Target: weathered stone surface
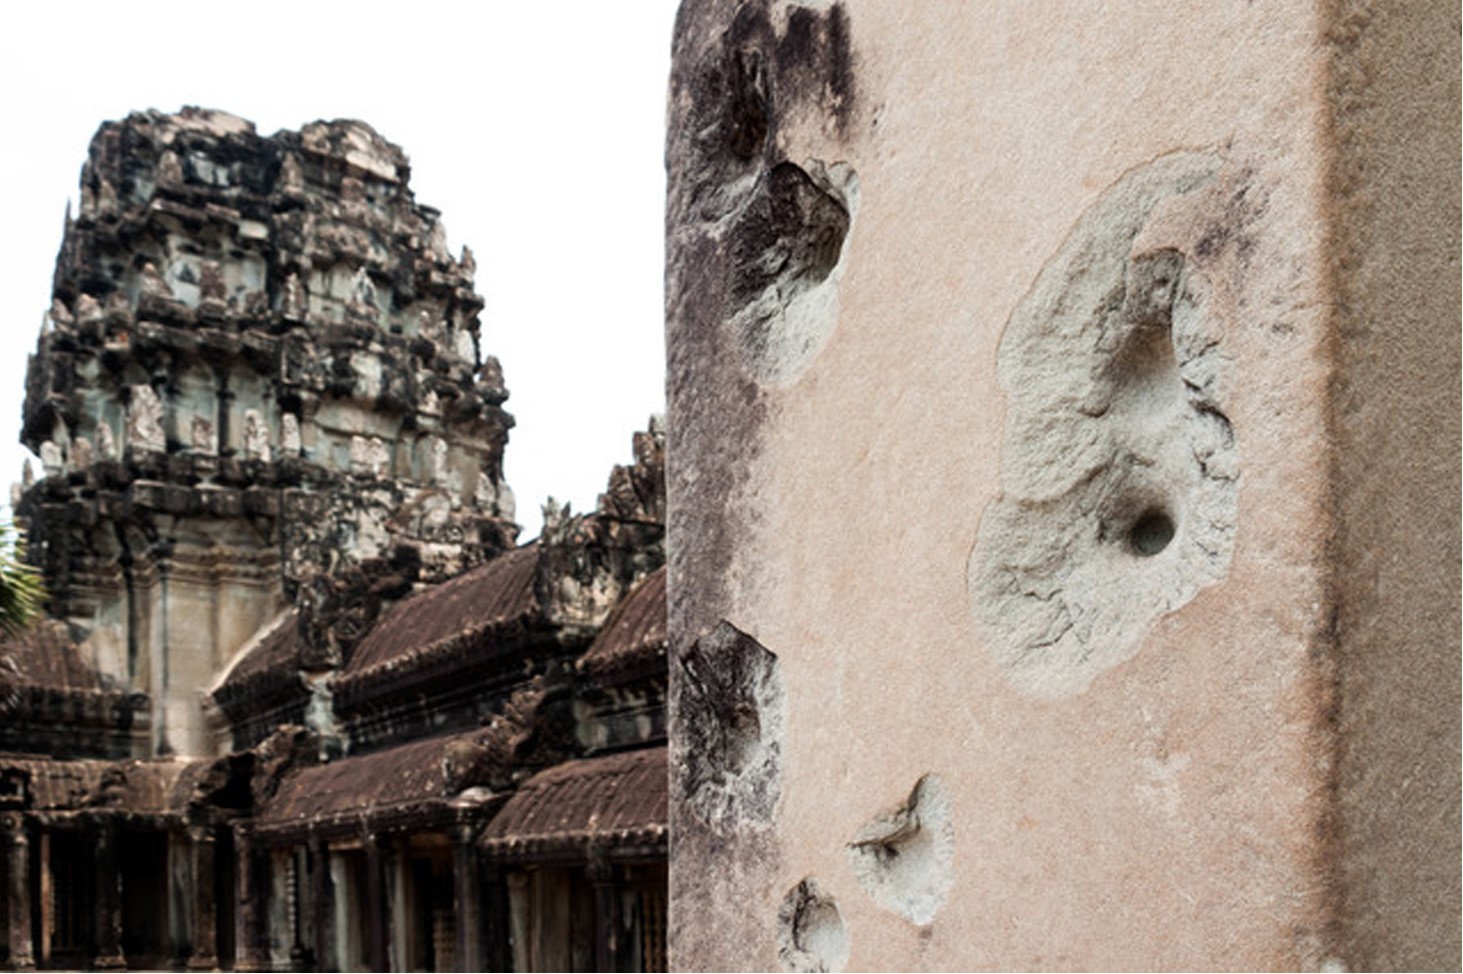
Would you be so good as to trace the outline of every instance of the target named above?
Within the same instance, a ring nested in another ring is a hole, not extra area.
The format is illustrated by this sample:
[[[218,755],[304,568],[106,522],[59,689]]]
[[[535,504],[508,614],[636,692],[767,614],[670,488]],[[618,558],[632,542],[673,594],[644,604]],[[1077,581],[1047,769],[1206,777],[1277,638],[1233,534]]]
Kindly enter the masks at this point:
[[[253,632],[298,596],[312,665],[335,666],[369,625],[382,601],[455,574],[510,546],[515,533],[501,456],[511,422],[496,362],[477,392],[479,310],[470,268],[441,251],[437,214],[412,200],[405,155],[360,122],[324,122],[264,139],[247,122],[216,112],[187,108],[179,115],[141,113],[101,127],[82,173],[84,205],[67,229],[56,268],[55,299],[28,376],[23,440],[43,453],[47,476],[23,497],[19,514],[30,523],[33,555],[45,566],[57,614],[77,627],[108,678],[153,695],[160,710],[148,749],[212,751],[196,697]],[[228,604],[222,625],[203,625],[213,599]]]
[[[669,98],[667,257],[673,895],[672,968],[905,969],[1446,967],[1458,957],[1458,34],[1455,8],[1309,2],[1285,7],[1040,4],[812,4],[691,0],[679,17]],[[674,743],[704,732],[704,695],[677,661],[722,620],[774,652],[786,701],[777,802],[706,827],[699,770]],[[889,811],[914,781],[939,782],[941,825],[902,875],[881,850],[922,834],[925,787]],[[827,319],[804,331],[799,305],[821,290]],[[839,202],[812,162],[856,176]]]

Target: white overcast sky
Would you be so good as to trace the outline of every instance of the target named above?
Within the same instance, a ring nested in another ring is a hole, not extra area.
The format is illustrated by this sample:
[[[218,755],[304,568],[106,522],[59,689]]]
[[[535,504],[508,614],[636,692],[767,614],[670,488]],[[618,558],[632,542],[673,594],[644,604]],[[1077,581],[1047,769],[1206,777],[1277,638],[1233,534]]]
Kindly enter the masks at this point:
[[[26,451],[17,443],[26,357],[34,348],[69,199],[75,207],[79,169],[99,123],[150,107],[170,112],[192,103],[249,118],[264,135],[324,118],[361,118],[408,152],[416,200],[441,210],[453,252],[466,243],[477,255],[477,288],[485,298],[481,348],[501,359],[516,421],[504,460],[526,541],[540,530],[540,504],[549,493],[582,511],[592,507],[614,463],[630,462],[631,434],[663,407],[663,130],[674,0],[443,3],[143,2],[12,4],[0,20],[0,182],[6,222],[0,234],[4,325],[0,361],[0,487],[17,479]]]

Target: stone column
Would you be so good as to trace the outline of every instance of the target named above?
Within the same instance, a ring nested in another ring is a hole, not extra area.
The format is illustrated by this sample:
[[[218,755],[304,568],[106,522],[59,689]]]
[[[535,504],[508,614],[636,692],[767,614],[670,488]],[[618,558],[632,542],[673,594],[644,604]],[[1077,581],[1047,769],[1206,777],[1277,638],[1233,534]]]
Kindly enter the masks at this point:
[[[215,865],[216,841],[212,829],[204,826],[193,826],[188,831],[192,879],[191,916],[192,923],[191,950],[188,966],[190,970],[217,970],[219,966],[217,957]]]
[[[511,970],[512,954],[510,947],[507,893],[500,866],[491,860],[480,870],[480,901],[482,909],[481,931],[482,957],[484,969],[493,970]]]
[[[117,856],[117,830],[115,821],[108,817],[100,820],[93,828],[96,856],[96,955],[94,966],[97,970],[122,969],[127,965],[121,944],[122,932],[121,877]]]
[[[587,870],[595,894],[595,947],[596,969],[602,971],[616,971],[620,944],[619,890],[613,865],[597,855],[590,859]]]
[[[504,968],[518,971],[532,970],[540,946],[535,940],[535,925],[532,921],[529,899],[531,892],[529,877],[523,871],[514,871],[506,874],[503,891],[507,904],[507,935],[504,939],[512,949],[505,952],[510,963]]]
[[[35,970],[29,888],[29,844],[23,817],[18,815],[5,815],[0,827],[6,836],[8,857],[8,935],[11,969],[25,971]]]
[[[457,969],[464,972],[474,972],[482,969],[483,954],[482,947],[482,910],[480,865],[475,841],[477,826],[464,824],[458,827],[454,834],[454,899]]]
[[[51,832],[42,824],[39,833],[36,851],[38,878],[38,894],[36,907],[39,912],[39,942],[32,947],[39,955],[38,959],[41,964],[48,964],[51,959],[51,947],[54,929],[54,881],[51,865]]]
[[[387,970],[388,951],[386,900],[384,881],[384,859],[378,838],[374,835],[368,835],[363,844],[366,857],[367,885],[366,891],[367,903],[367,958],[370,969],[380,971]]]
[[[334,890],[330,872],[329,847],[324,839],[316,837],[310,840],[309,847],[312,867],[311,874],[311,898],[315,961],[317,969],[323,971],[332,969],[336,956],[334,920]]]
[[[235,835],[236,864],[235,883],[235,969],[239,971],[258,971],[264,968],[261,953],[261,923],[262,897],[257,857],[251,836],[241,828],[236,828]]]

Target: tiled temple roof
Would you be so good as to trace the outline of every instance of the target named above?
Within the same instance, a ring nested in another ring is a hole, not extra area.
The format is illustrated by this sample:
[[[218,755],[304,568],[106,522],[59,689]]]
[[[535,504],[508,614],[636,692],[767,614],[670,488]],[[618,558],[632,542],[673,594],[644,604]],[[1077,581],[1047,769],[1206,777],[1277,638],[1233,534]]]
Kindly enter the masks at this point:
[[[222,683],[214,693],[221,697],[237,696],[248,691],[251,687],[283,677],[293,680],[298,666],[299,612],[293,609],[261,637],[229,671]]]
[[[401,664],[406,657],[431,652],[434,648],[471,638],[498,627],[524,621],[540,609],[533,589],[539,560],[539,546],[532,543],[502,555],[455,578],[408,598],[388,611],[358,645],[342,675],[349,679]]]
[[[484,831],[483,845],[492,855],[507,859],[529,859],[581,855],[598,847],[621,855],[636,852],[665,854],[667,830],[667,753],[664,746],[568,761],[539,773],[520,786]]]
[[[193,793],[193,789],[207,772],[212,761],[159,760],[155,761],[60,760],[0,754],[0,778],[12,781],[22,777],[25,781],[23,796],[12,793],[5,796],[4,802],[38,812],[65,812],[101,809],[136,814],[156,814],[182,811]]]
[[[297,769],[287,774],[258,816],[255,823],[265,831],[311,826],[327,826],[386,817],[395,812],[425,812],[456,797],[459,783],[452,767],[453,748],[470,747],[483,735],[481,731],[422,739],[384,750]]]
[[[606,676],[640,664],[664,659],[666,643],[666,568],[662,566],[642,579],[611,614],[594,642],[576,664],[581,672],[593,676]]]
[[[94,667],[84,659],[80,649],[71,638],[64,623],[52,620],[45,620],[0,643],[0,659],[8,673],[0,673],[17,683],[83,691],[101,691],[107,689]]]

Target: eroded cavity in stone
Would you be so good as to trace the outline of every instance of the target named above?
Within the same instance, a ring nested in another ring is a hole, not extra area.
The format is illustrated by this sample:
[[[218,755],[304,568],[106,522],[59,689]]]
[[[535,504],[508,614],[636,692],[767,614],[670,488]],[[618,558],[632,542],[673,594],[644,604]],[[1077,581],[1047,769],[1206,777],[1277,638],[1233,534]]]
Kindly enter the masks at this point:
[[[803,372],[828,339],[838,318],[838,289],[846,240],[857,199],[858,177],[844,163],[826,167],[815,159],[804,168],[789,162],[779,163],[757,181],[735,216],[732,232],[733,312],[730,319],[742,360],[754,377],[775,384],[791,382]]]
[[[796,382],[826,343],[837,321],[837,300],[846,240],[857,211],[858,179],[847,162],[826,162],[796,154],[794,134],[816,125],[834,146],[845,140],[855,101],[855,75],[848,14],[840,2],[819,8],[754,0],[740,5],[731,25],[709,44],[693,69],[680,69],[673,75],[673,92],[685,92],[687,116],[671,135],[670,221],[685,235],[704,235],[725,274],[721,308],[729,339],[747,375],[761,384],[783,386]]]
[[[822,972],[842,970],[847,961],[850,945],[849,933],[834,898],[824,893],[814,878],[808,877],[791,889],[783,900],[778,917],[778,956],[786,970],[796,972]]]
[[[972,604],[988,649],[1015,687],[1037,696],[1058,697],[1080,692],[1101,672],[1132,657],[1153,622],[1226,574],[1233,544],[1238,470],[1234,434],[1218,400],[1218,378],[1227,365],[1221,351],[1222,326],[1208,297],[1207,283],[1181,250],[1168,248],[1133,254],[1133,245],[1159,203],[1209,184],[1222,164],[1212,153],[1175,153],[1124,176],[1090,208],[1012,314],[1000,345],[998,368],[1010,404],[1002,453],[1001,496],[985,511],[967,572]]]
[[[731,831],[742,825],[762,826],[771,822],[780,794],[782,741],[785,701],[777,657],[746,633],[724,621],[679,656],[679,739],[676,743],[677,780],[688,806],[708,825],[719,831]]]
[[[923,775],[902,805],[870,821],[847,847],[850,863],[863,889],[880,906],[922,926],[932,922],[945,900],[953,883],[954,833],[948,794],[937,775]]]

